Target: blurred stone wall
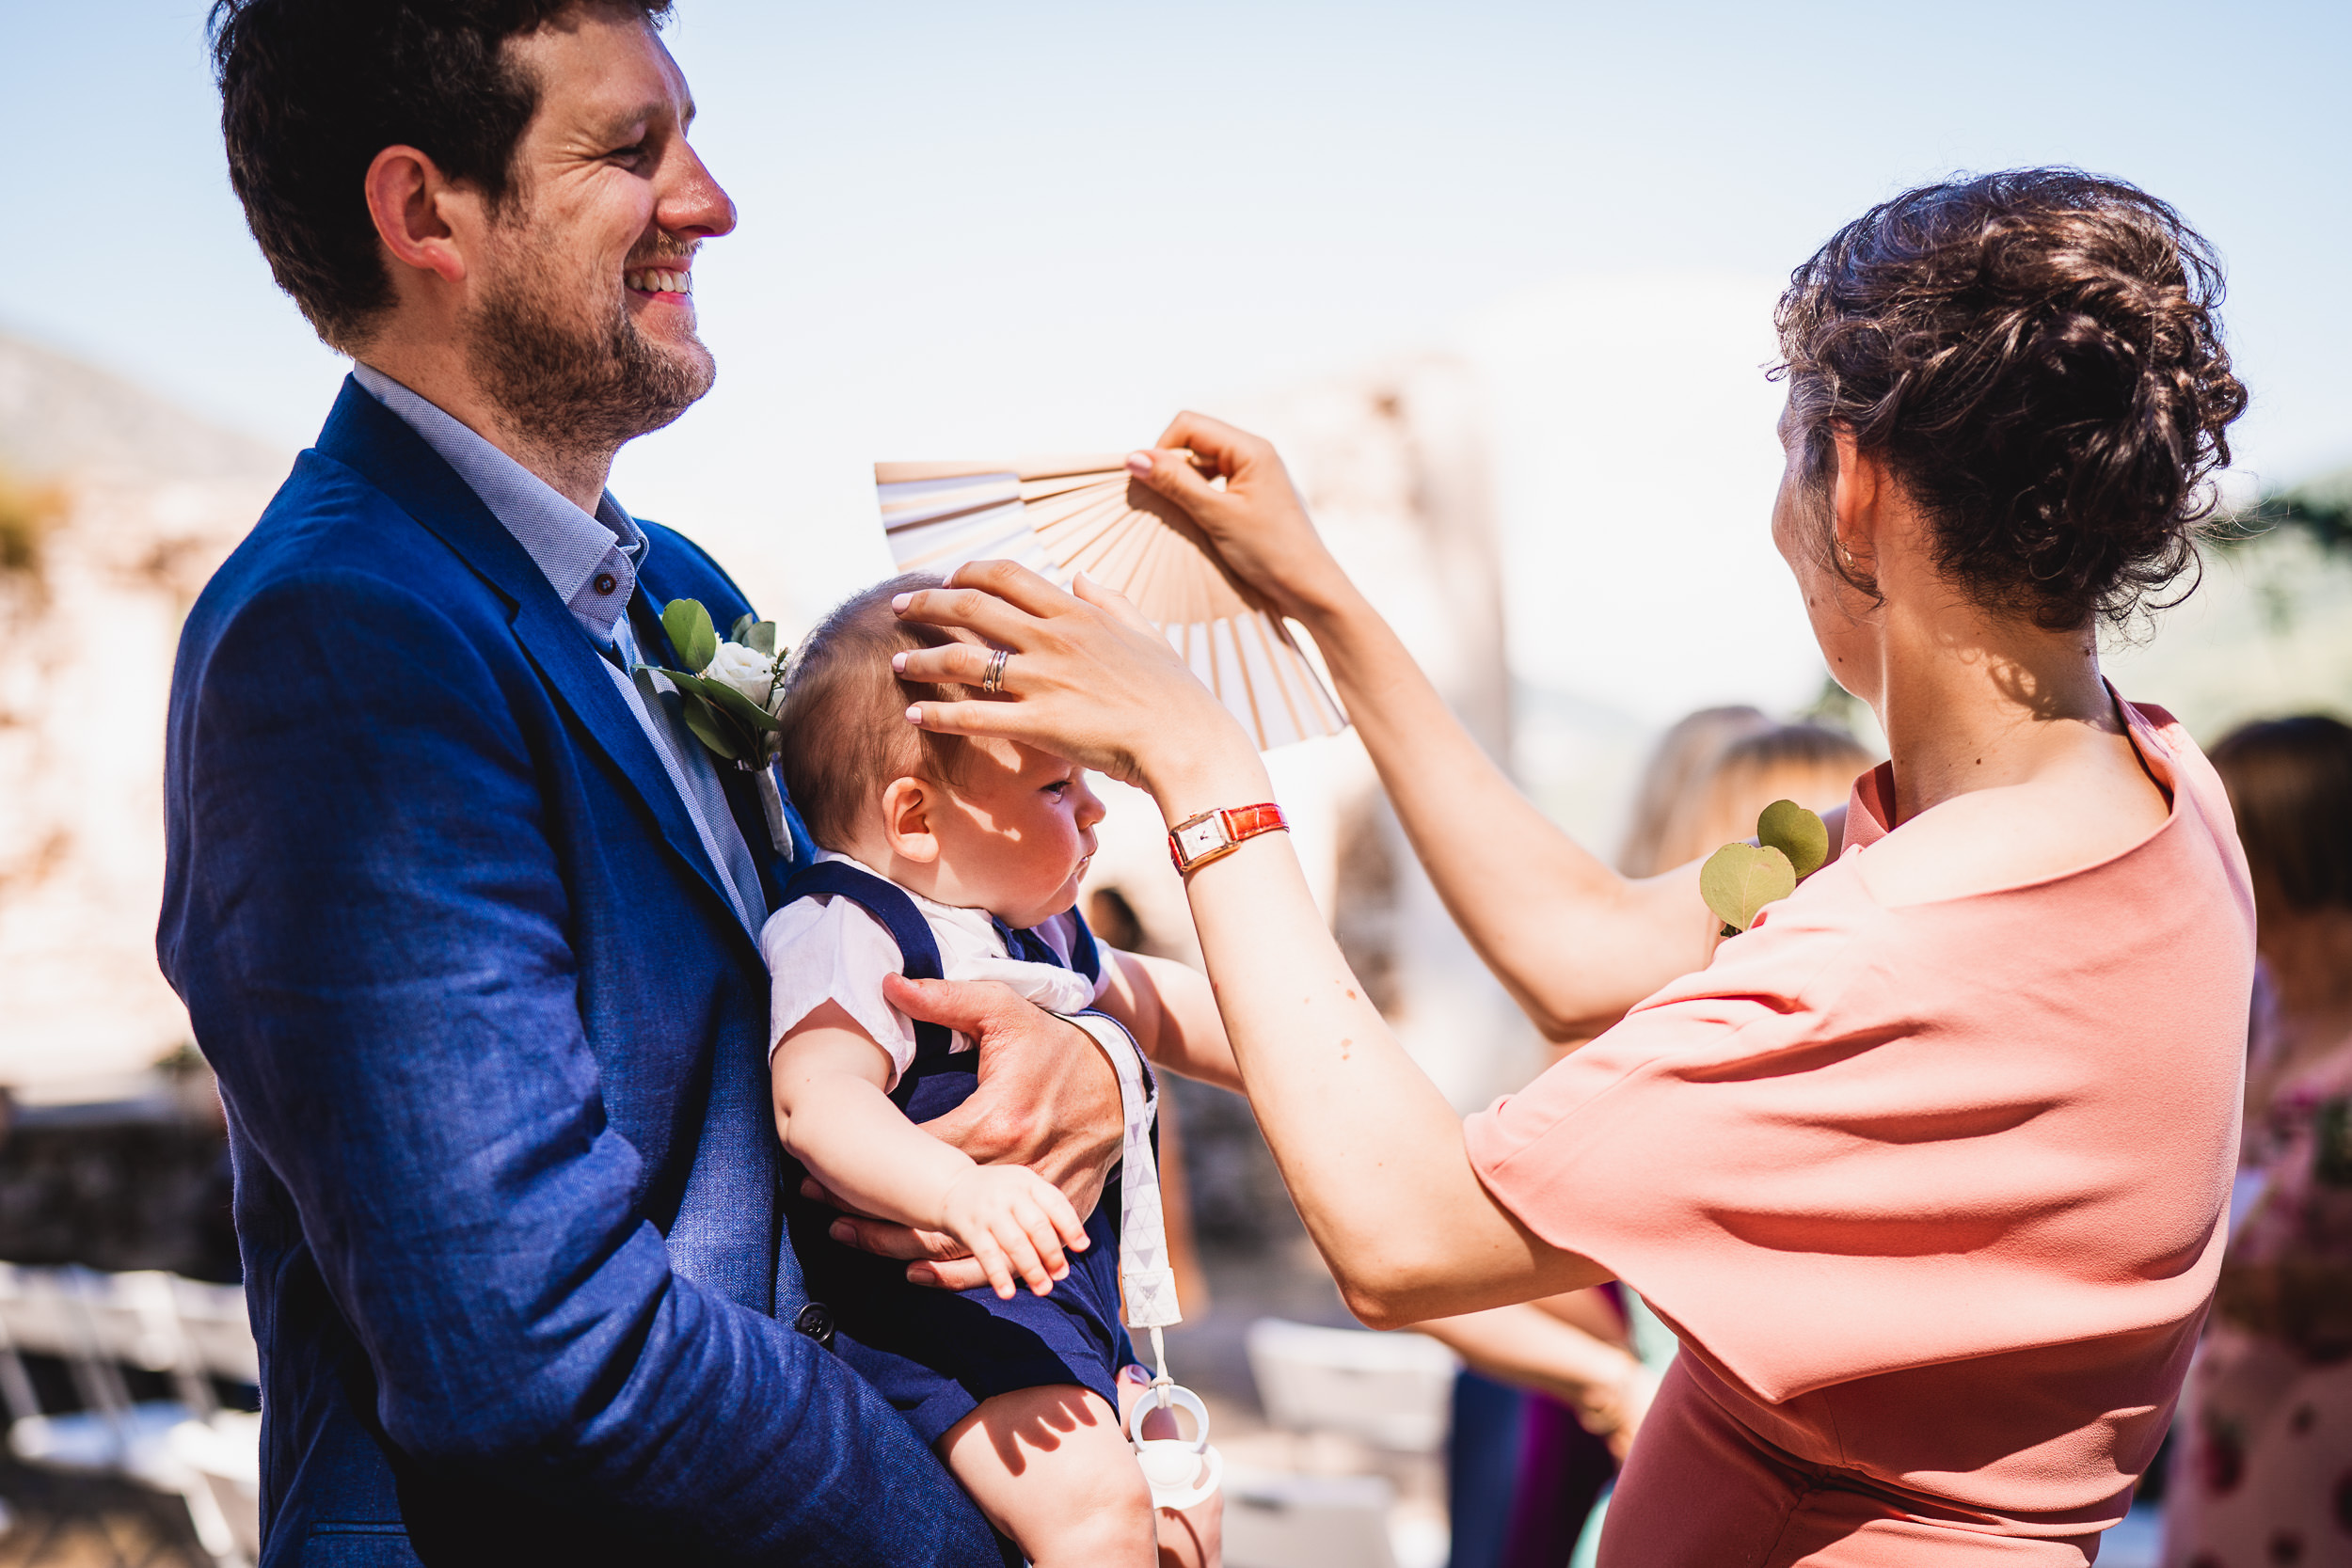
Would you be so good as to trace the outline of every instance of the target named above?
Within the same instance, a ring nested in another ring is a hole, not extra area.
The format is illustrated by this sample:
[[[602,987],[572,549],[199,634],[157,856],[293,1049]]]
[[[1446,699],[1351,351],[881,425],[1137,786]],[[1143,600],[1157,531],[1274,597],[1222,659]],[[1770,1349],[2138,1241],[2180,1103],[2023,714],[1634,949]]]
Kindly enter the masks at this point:
[[[152,947],[162,875],[162,751],[168,684],[179,627],[199,587],[256,518],[287,467],[284,457],[59,355],[0,336],[0,469],[15,491],[54,497],[56,514],[34,536],[29,556],[0,570],[0,1081],[32,1100],[98,1094],[187,1040],[186,1017],[158,972]]]

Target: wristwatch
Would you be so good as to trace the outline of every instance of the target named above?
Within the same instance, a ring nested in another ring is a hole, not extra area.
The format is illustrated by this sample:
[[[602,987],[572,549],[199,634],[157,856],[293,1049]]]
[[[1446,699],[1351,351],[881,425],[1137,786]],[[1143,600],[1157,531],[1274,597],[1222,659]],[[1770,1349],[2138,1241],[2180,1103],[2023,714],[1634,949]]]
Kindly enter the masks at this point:
[[[1176,825],[1169,834],[1170,858],[1182,875],[1232,852],[1246,840],[1271,832],[1287,831],[1288,824],[1279,807],[1270,801],[1243,807],[1216,809],[1196,815]]]

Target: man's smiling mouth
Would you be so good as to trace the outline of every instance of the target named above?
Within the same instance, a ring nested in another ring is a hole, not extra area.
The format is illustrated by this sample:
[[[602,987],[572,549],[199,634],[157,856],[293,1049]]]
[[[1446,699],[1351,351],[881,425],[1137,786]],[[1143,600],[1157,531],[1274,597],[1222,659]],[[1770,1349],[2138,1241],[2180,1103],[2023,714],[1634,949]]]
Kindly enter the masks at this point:
[[[648,294],[671,293],[691,297],[692,292],[691,274],[688,270],[641,269],[624,272],[624,283],[631,292]]]

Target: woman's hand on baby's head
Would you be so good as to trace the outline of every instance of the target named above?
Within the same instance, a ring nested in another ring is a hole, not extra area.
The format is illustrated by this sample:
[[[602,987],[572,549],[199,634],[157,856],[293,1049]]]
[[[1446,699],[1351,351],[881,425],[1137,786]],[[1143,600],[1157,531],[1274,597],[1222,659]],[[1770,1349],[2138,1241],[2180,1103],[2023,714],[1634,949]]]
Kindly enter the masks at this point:
[[[1014,562],[992,561],[960,565],[948,588],[911,592],[893,602],[902,620],[970,630],[1007,655],[995,698],[916,702],[906,710],[909,723],[936,733],[1009,738],[1127,784],[1156,790],[1162,777],[1198,771],[1202,764],[1232,753],[1257,772],[1255,748],[1220,699],[1197,678],[1167,637],[1121,596],[1081,578],[1070,593]],[[894,655],[894,668],[909,681],[978,686],[993,655],[977,644],[959,641]]]
[[[1038,1295],[1049,1294],[1054,1282],[1068,1275],[1067,1251],[1085,1251],[1090,1242],[1073,1207],[1059,1190],[1022,1165],[977,1165],[951,1184],[942,1199],[944,1227],[970,1250],[1000,1299],[1014,1297],[1017,1278]]]

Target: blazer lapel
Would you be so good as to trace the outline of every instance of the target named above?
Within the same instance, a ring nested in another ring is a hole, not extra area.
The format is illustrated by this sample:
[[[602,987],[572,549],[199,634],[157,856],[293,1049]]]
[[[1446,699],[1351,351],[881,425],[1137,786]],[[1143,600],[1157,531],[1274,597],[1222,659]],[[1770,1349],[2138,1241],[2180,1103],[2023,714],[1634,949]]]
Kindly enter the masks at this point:
[[[319,440],[317,451],[357,471],[441,540],[513,606],[512,625],[519,642],[551,692],[570,711],[597,748],[615,765],[654,817],[662,838],[728,911],[727,927],[741,932],[741,921],[649,736],[603,659],[527,553],[482,500],[410,426],[348,377]]]

